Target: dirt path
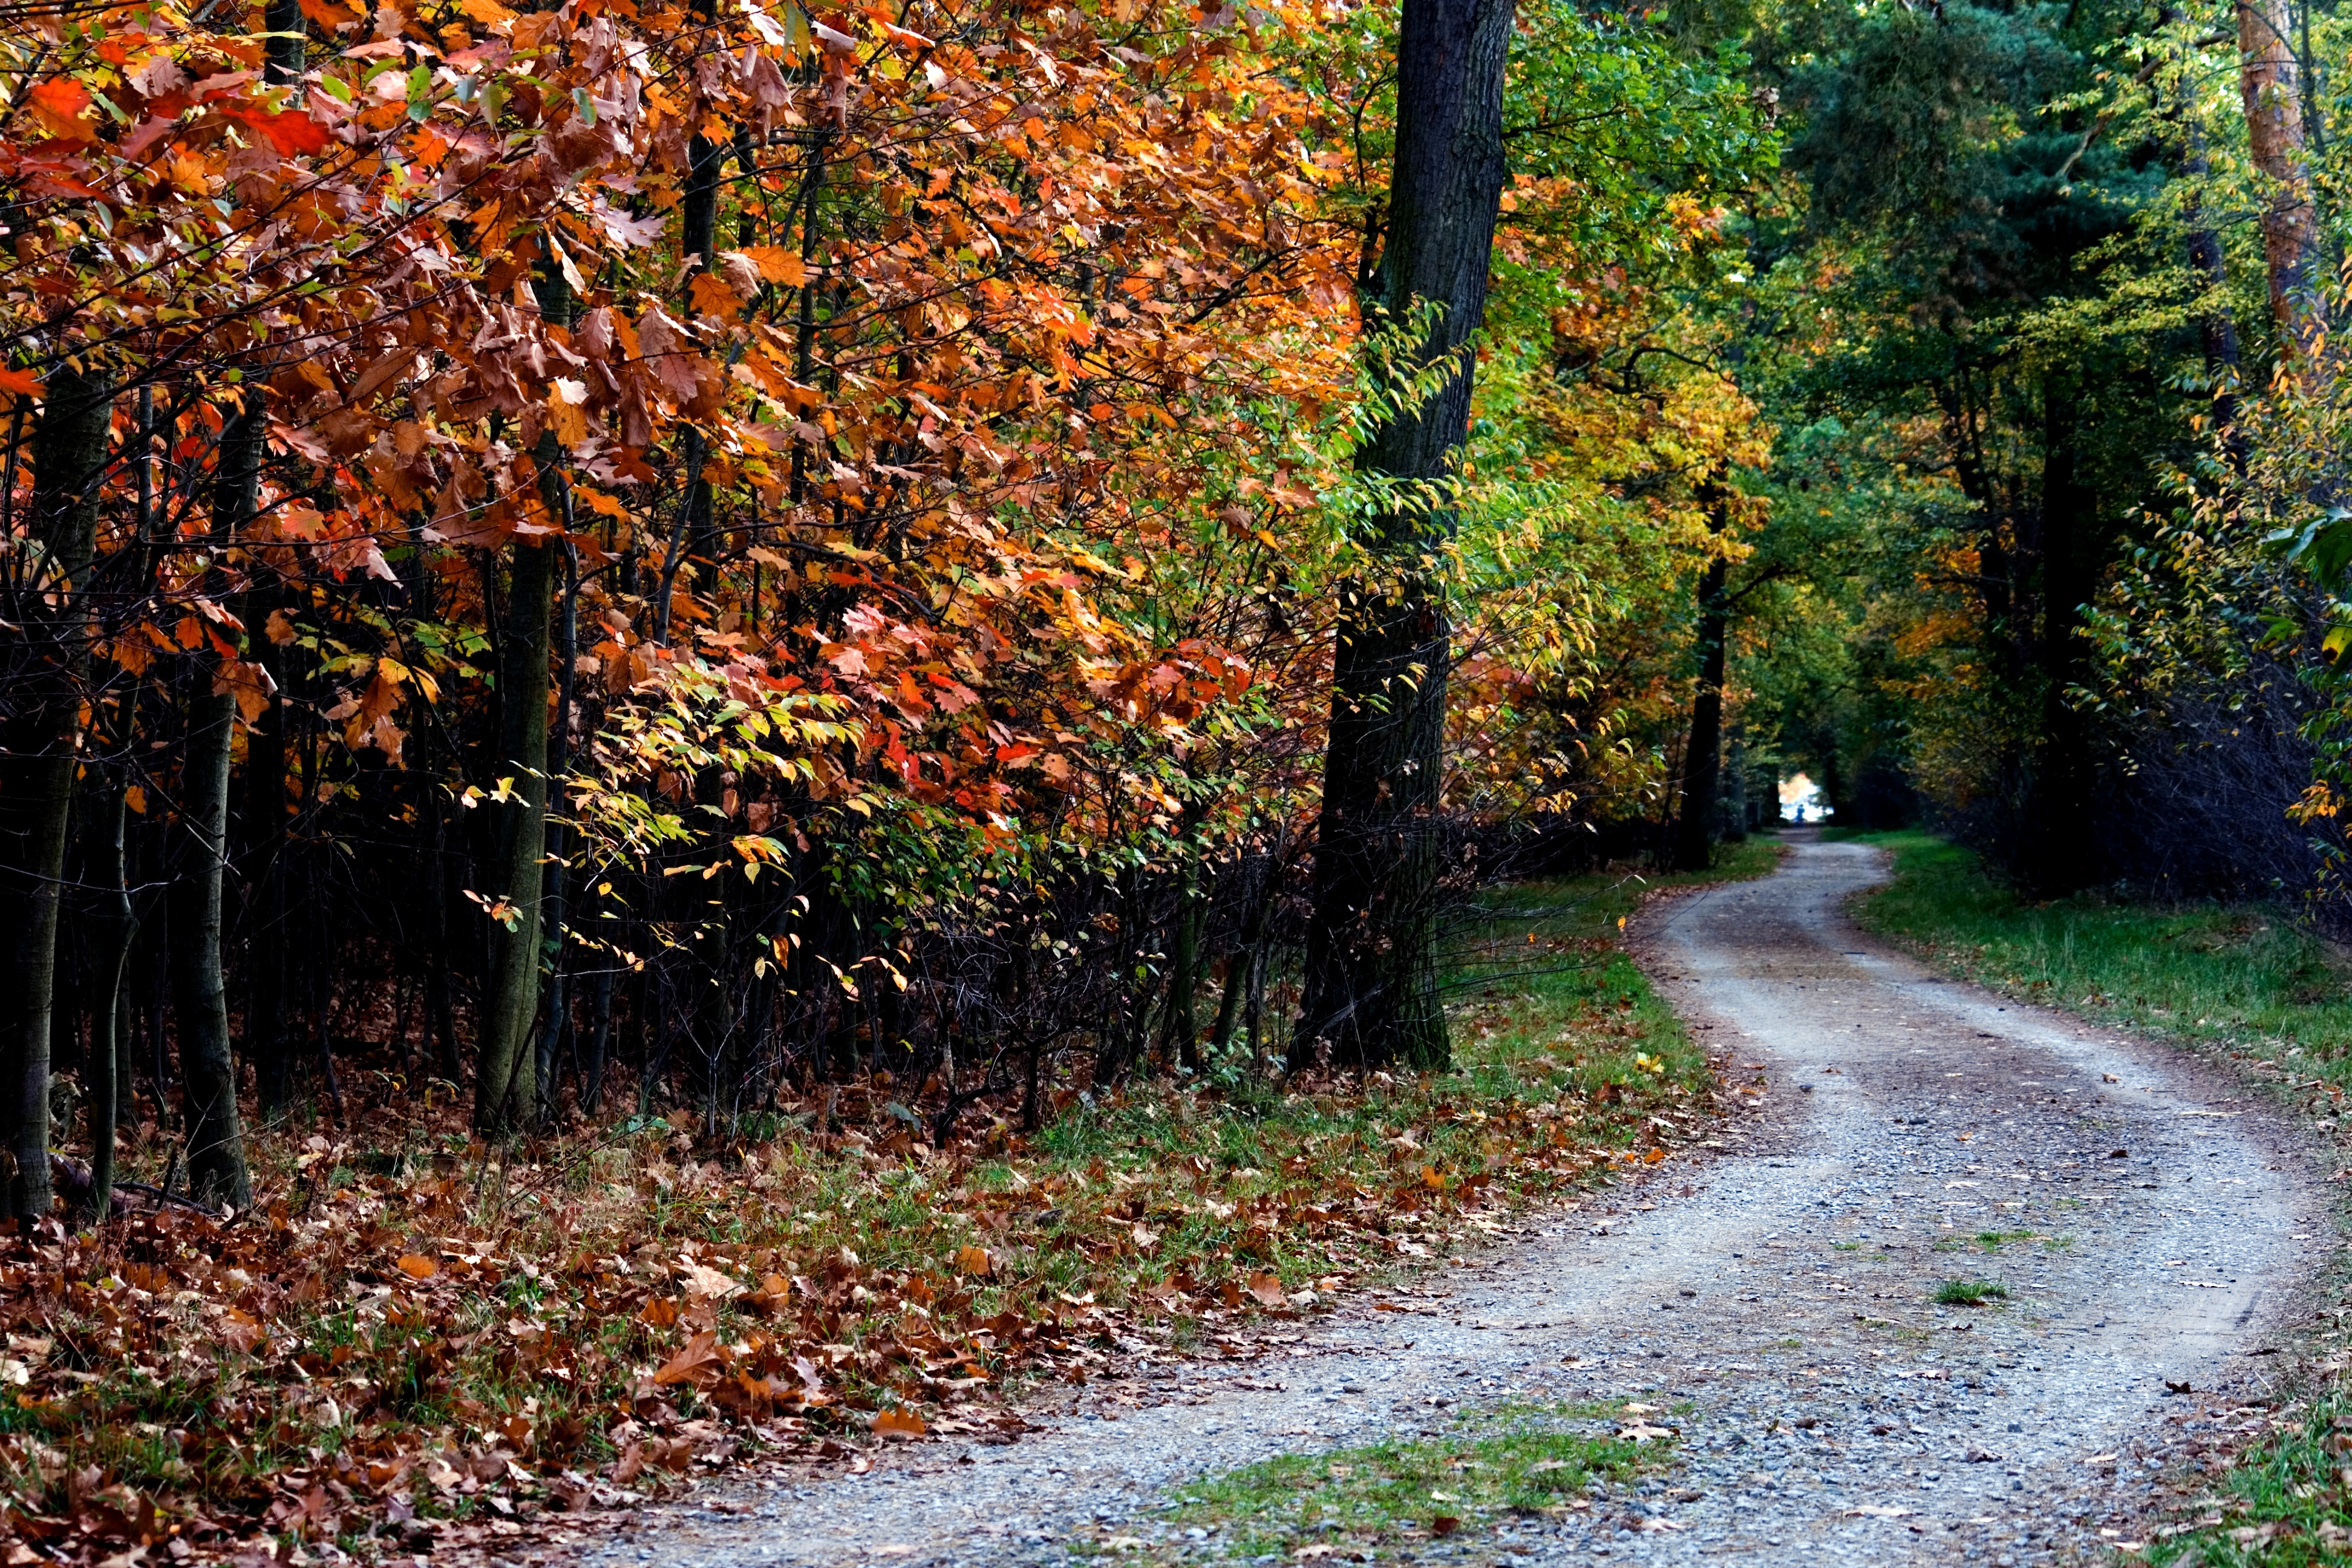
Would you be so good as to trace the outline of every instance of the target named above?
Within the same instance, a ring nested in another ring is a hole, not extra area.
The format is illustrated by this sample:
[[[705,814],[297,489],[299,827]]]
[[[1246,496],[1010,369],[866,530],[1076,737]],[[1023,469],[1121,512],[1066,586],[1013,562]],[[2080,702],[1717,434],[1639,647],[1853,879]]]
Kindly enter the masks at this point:
[[[1680,1469],[1635,1489],[1600,1493],[1578,1517],[1528,1519],[1500,1536],[1409,1547],[1421,1561],[1510,1562],[1585,1560],[2041,1563],[2084,1561],[2147,1530],[2165,1453],[2225,1415],[2230,1391],[2260,1383],[2265,1336],[2334,1239],[2320,1193],[2263,1111],[2177,1054],[1945,981],[1867,944],[1837,913],[1842,900],[1879,875],[1873,851],[1805,842],[1775,878],[1711,890],[1663,907],[1643,932],[1645,963],[1685,1015],[1759,1088],[1758,1110],[1733,1120],[1684,1194],[1541,1215],[1479,1268],[1447,1271],[1454,1294],[1408,1312],[1346,1311],[1310,1324],[1286,1357],[1238,1368],[1171,1362],[1140,1368],[1151,1408],[1074,1411],[1012,1447],[918,1447],[863,1477],[742,1488],[708,1507],[653,1511],[600,1558],[703,1565],[1058,1563],[1072,1547],[1116,1533],[1165,1539],[1154,1509],[1187,1477],[1272,1456],[1422,1429],[1443,1406],[1505,1396],[1663,1398],[1683,1415]],[[1937,1284],[1958,1277],[2003,1279],[2005,1307],[1937,1306]],[[1988,1254],[1974,1237],[2029,1232]]]

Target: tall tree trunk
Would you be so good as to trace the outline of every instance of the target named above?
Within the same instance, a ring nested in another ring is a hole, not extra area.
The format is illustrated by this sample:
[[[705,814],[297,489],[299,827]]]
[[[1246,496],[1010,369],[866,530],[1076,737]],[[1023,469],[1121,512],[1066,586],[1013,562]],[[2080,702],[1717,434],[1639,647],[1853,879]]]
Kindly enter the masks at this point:
[[[1401,483],[1401,501],[1364,539],[1377,568],[1344,592],[1338,633],[1302,1008],[1290,1061],[1302,1067],[1325,1049],[1340,1064],[1443,1067],[1449,1054],[1434,960],[1444,724],[1451,639],[1437,556],[1455,521],[1448,494],[1466,430],[1475,364],[1464,347],[1483,321],[1494,231],[1506,170],[1500,117],[1515,0],[1404,0],[1398,49],[1397,137],[1385,247],[1367,310],[1386,384],[1401,406],[1376,429],[1359,460],[1365,472]],[[1425,402],[1410,396],[1412,382],[1434,373],[1443,379]]]
[[[110,1210],[114,1182],[116,1133],[127,1044],[127,1007],[121,984],[136,924],[127,881],[124,842],[127,799],[126,782],[118,770],[106,783],[101,818],[90,838],[97,851],[91,857],[93,880],[99,884],[99,900],[92,922],[95,937],[92,959],[92,1024],[88,1086],[88,1128],[91,1149],[91,1184],[86,1212],[92,1220],[105,1217]]]
[[[1719,554],[1710,561],[1702,577],[1699,595],[1698,679],[1685,763],[1673,858],[1674,869],[1704,872],[1711,863],[1721,774],[1721,737],[1728,618],[1726,593],[1727,564]]]
[[[510,798],[499,808],[496,895],[507,907],[506,916],[493,924],[490,975],[485,996],[475,1097],[475,1124],[485,1132],[506,1131],[534,1114],[537,1098],[533,1026],[538,1010],[547,825],[551,620],[559,543],[518,538],[514,544],[507,614],[500,651],[501,776],[511,779]],[[542,487],[561,484],[550,462],[541,468]]]
[[[2041,734],[2033,757],[2021,820],[2020,877],[2029,889],[2042,897],[2062,896],[2087,886],[2095,873],[2092,823],[2095,773],[2090,718],[2069,695],[2091,675],[2089,647],[2081,635],[2085,611],[2096,590],[2101,552],[2092,500],[2080,483],[2075,390],[2069,378],[2053,374],[2044,376],[2044,463],[2040,529],[2042,613],[2037,652],[2042,696]]]
[[[565,578],[556,655],[560,676],[550,745],[549,792],[558,817],[547,828],[550,843],[545,871],[546,926],[552,949],[546,1017],[539,1039],[536,1076],[540,1119],[551,1115],[556,1089],[556,1050],[570,1019],[566,911],[572,873],[564,862],[568,838],[561,818],[562,782],[568,772],[569,731],[575,692],[579,580],[577,553],[568,542],[563,549]],[[573,520],[566,514],[562,520],[568,533]]]
[[[200,1201],[243,1209],[252,1201],[244,1154],[224,973],[224,884],[236,698],[218,657],[205,657],[194,669],[181,785],[177,874],[172,889],[173,967],[185,1114],[186,1163],[191,1191]],[[267,423],[261,392],[249,386],[244,409],[230,417],[223,429],[213,511],[213,550],[225,554],[256,512]],[[221,593],[225,578],[216,566],[206,584],[207,592]]]
[[[2260,218],[2273,313],[2280,333],[2283,357],[2302,360],[2306,374],[2316,367],[2309,361],[2326,322],[2317,264],[2317,229],[2306,151],[2298,60],[2290,38],[2287,0],[2238,0],[2236,10],[2241,54],[2240,80],[2252,163],[2266,184]]]
[[[89,632],[84,591],[94,563],[100,487],[107,458],[112,389],[103,374],[65,364],[48,376],[33,451],[32,533],[41,547],[39,559],[26,572],[9,614],[23,639],[5,700],[5,752],[0,752],[0,893],[10,911],[0,983],[0,1134],[11,1169],[0,1192],[0,1214],[30,1221],[47,1215],[54,1201],[48,1160],[51,1032],[61,888],[80,732],[80,689]]]
[[[243,873],[249,893],[246,974],[247,1002],[244,1035],[245,1054],[255,1068],[258,1114],[265,1124],[283,1112],[291,1099],[291,1055],[286,1031],[286,952],[290,936],[283,851],[285,841],[288,708],[281,694],[274,691],[261,724],[248,730],[244,769]],[[272,591],[248,593],[240,610],[256,658],[276,687],[283,687],[283,661],[263,631],[279,596]]]

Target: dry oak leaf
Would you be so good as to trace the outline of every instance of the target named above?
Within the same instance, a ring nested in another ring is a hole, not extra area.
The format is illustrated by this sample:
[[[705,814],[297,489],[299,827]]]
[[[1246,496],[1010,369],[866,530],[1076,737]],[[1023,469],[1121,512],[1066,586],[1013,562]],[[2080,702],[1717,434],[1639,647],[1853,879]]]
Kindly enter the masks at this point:
[[[1267,1308],[1280,1308],[1287,1305],[1287,1299],[1277,1275],[1268,1272],[1256,1274],[1249,1278],[1246,1288],[1249,1294]]]
[[[925,1436],[929,1429],[920,1416],[909,1411],[891,1409],[878,1412],[874,1418],[873,1430],[877,1436],[913,1438]]]
[[[713,1300],[722,1300],[742,1292],[745,1288],[739,1282],[721,1271],[696,1262],[681,1260],[676,1272],[686,1284],[689,1294]]]
[[[720,1359],[715,1331],[706,1331],[697,1334],[656,1371],[654,1381],[658,1385],[666,1386],[682,1383],[715,1383],[720,1375]]]

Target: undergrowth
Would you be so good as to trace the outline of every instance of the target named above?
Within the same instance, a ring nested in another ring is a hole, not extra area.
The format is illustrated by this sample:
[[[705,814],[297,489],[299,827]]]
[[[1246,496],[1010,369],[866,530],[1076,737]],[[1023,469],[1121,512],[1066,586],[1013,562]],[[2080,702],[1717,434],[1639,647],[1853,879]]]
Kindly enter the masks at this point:
[[[228,1223],[166,1209],[69,1237],[52,1231],[0,1256],[0,1479],[18,1535],[47,1558],[95,1558],[173,1538],[208,1554],[264,1531],[286,1541],[337,1540],[362,1558],[522,1533],[549,1513],[586,1511],[757,1450],[844,1458],[864,1443],[950,1432],[1003,1437],[1022,1426],[1004,1395],[1024,1379],[1116,1377],[1137,1354],[1235,1350],[1251,1320],[1310,1312],[1346,1288],[1473,1243],[1510,1207],[1662,1160],[1699,1133],[1710,1090],[1706,1061],[1618,945],[1621,922],[1648,884],[1622,875],[1513,887],[1477,910],[1449,982],[1455,1066],[1428,1078],[1294,1079],[1276,1088],[1234,1071],[1099,1094],[1068,1086],[1042,1131],[1020,1134],[1015,1106],[983,1108],[942,1148],[898,1108],[908,1086],[846,1085],[777,1118],[769,1138],[711,1144],[690,1110],[492,1150],[397,1096],[307,1138],[257,1147],[256,1207]],[[1735,849],[1717,877],[1768,871],[1778,851],[1761,842]]]

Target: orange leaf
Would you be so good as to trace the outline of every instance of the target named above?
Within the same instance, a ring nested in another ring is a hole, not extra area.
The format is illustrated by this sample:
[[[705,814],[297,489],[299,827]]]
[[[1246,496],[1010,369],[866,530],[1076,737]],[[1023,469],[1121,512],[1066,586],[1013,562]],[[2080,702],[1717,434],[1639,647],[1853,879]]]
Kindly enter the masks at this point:
[[[404,1273],[415,1279],[421,1281],[432,1279],[438,1272],[436,1264],[429,1258],[415,1254],[404,1256],[397,1260],[396,1267]]]
[[[923,1420],[914,1413],[899,1410],[883,1410],[875,1416],[873,1429],[877,1436],[897,1436],[910,1438],[926,1436],[928,1428]]]
[[[37,397],[42,395],[42,382],[29,372],[12,368],[0,368],[0,392],[21,396]]]
[[[26,100],[37,117],[52,135],[61,139],[88,142],[93,136],[93,127],[86,117],[91,103],[91,96],[79,81],[68,77],[47,79],[31,88]]]
[[[986,1249],[978,1247],[967,1246],[961,1248],[957,1256],[957,1268],[963,1274],[989,1278],[994,1271],[993,1260]]]
[[[1248,1293],[1268,1308],[1277,1308],[1286,1304],[1286,1299],[1278,1277],[1271,1272],[1252,1275],[1247,1281]]]
[[[764,280],[790,287],[803,287],[807,281],[806,266],[798,252],[782,247],[751,247],[741,253],[754,264]]]

